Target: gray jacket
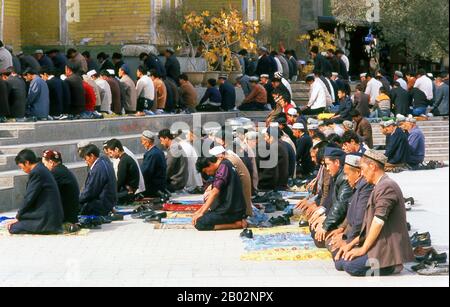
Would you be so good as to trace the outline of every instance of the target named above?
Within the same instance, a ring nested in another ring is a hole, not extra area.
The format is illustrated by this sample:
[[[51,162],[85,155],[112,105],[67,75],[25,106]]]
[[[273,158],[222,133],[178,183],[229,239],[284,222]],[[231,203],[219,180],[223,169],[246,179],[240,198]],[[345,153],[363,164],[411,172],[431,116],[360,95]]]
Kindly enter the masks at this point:
[[[434,106],[435,110],[437,108],[439,112],[439,114],[444,115],[450,114],[449,113],[449,86],[445,83],[440,86],[441,87],[436,87],[435,90],[435,101]]]
[[[182,190],[186,187],[189,173],[188,168],[188,160],[184,151],[180,145],[175,141],[173,141],[171,146],[167,152],[166,161],[167,159],[167,189],[171,192]]]

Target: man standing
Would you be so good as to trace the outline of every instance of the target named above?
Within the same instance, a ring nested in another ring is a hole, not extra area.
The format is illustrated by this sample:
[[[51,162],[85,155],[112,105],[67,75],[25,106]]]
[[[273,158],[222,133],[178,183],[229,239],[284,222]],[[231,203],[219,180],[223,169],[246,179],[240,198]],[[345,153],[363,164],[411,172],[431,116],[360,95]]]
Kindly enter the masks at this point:
[[[16,74],[14,69],[15,68],[11,67],[2,73],[2,78],[8,85],[9,93],[8,97],[9,107],[9,117],[17,119],[23,119],[25,116],[26,107],[27,99],[26,85],[25,81]]]
[[[165,68],[166,74],[168,78],[170,78],[176,82],[178,80],[181,73],[180,70],[180,64],[176,56],[175,55],[175,51],[171,48],[167,48],[164,54],[164,55],[166,59]]]
[[[364,142],[369,148],[373,148],[373,138],[372,127],[371,125],[366,118],[362,117],[359,111],[354,109],[351,113],[352,120],[354,121],[356,125],[355,128],[355,132],[362,138]]]
[[[82,113],[86,110],[86,106],[85,91],[84,91],[82,78],[78,74],[80,67],[75,63],[69,62],[66,66],[66,74],[67,78],[65,81],[68,85],[70,90],[71,100],[70,111],[69,113],[74,116],[80,115]]]
[[[444,73],[444,74],[437,77],[435,81],[436,89],[436,93],[435,102],[433,106],[433,113],[438,116],[447,116],[449,113],[449,88],[448,84],[444,83],[443,79],[444,80],[446,73]]]
[[[163,152],[159,148],[155,146],[155,140],[157,136],[149,131],[144,131],[141,138],[141,143],[146,150],[143,161],[142,166],[142,173],[144,177],[145,184],[146,190],[144,194],[147,197],[155,197],[159,196],[157,192],[164,192],[166,188],[166,179],[167,167],[166,160]]]
[[[288,59],[289,67],[289,78],[292,82],[296,82],[298,77],[298,70],[299,72],[297,61],[294,57],[292,51],[289,50],[285,52]]]
[[[313,144],[311,137],[306,132],[304,124],[300,123],[294,123],[293,128],[293,132],[296,139],[297,168],[297,175],[302,178],[306,178],[310,176],[314,170],[314,164],[312,161],[310,152]]]
[[[125,105],[124,107],[127,114],[132,114],[136,113],[137,97],[136,86],[134,82],[130,77],[130,71],[129,67],[125,64],[119,68],[118,74],[121,79],[120,80],[125,87],[125,92],[126,100]]]
[[[234,109],[235,108],[236,100],[236,91],[233,85],[227,80],[227,76],[225,75],[221,75],[218,80],[219,86],[219,90],[222,98],[221,109],[225,111],[230,111]]]
[[[360,235],[351,242],[340,249],[335,258],[339,259],[336,263],[336,267],[340,267],[349,274],[353,276],[366,276],[370,274],[389,275],[401,272],[405,263],[413,261],[414,257],[407,228],[405,207],[403,194],[398,184],[387,176],[383,170],[388,159],[377,151],[367,150],[361,162],[362,174],[369,184],[374,185],[374,189],[369,199]]]
[[[403,88],[403,86],[397,81],[401,79],[399,79],[393,83],[393,88],[391,91],[391,96],[393,108],[395,111],[395,115],[402,114],[400,115],[406,116],[410,113],[411,97],[409,92]],[[406,83],[405,81],[405,86],[407,87]]]
[[[94,144],[90,144],[80,149],[80,156],[86,163],[89,168],[89,172],[86,181],[84,189],[80,195],[81,215],[108,216],[111,212],[117,203],[117,185],[116,178],[112,164],[106,157],[100,157],[100,151]]]
[[[110,158],[120,160],[117,171],[117,191],[118,203],[123,205],[132,203],[134,200],[134,196],[139,187],[140,174],[139,173],[139,168],[137,164],[132,157],[125,153],[124,149],[121,142],[116,139],[112,139],[105,143],[105,148]]]
[[[183,190],[186,186],[188,178],[188,163],[187,159],[186,154],[180,145],[175,141],[173,136],[169,129],[164,129],[159,132],[158,136],[160,140],[161,145],[167,150],[167,188],[170,192],[174,192]]]
[[[24,197],[24,201],[16,216],[16,219],[8,222],[7,227],[11,234],[40,234],[44,235],[57,234],[61,233],[64,215],[60,195],[57,184],[51,173],[37,158],[32,150],[24,149],[16,156],[15,161],[21,170],[28,174],[29,176]]]
[[[26,117],[33,117],[39,120],[47,120],[49,113],[49,90],[46,82],[39,77],[38,72],[31,69],[26,69],[24,73],[25,80],[31,83],[30,84],[27,100],[27,106]]]
[[[246,208],[241,182],[237,173],[230,161],[224,159],[220,159],[216,157],[200,158],[197,163],[197,170],[202,173],[208,176],[214,176],[214,181],[205,194],[205,203],[200,210],[195,213],[193,220],[193,224],[197,230],[204,231],[236,229],[246,228],[246,224],[244,220]]]

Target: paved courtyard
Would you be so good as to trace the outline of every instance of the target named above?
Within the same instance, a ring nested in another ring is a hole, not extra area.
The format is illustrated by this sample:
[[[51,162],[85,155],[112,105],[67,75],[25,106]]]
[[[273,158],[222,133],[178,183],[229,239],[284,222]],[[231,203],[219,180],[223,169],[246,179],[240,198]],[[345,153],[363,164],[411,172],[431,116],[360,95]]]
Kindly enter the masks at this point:
[[[240,261],[240,256],[243,252],[243,245],[239,236],[240,231],[201,233],[191,230],[153,230],[151,226],[138,221],[126,220],[126,221],[103,226],[102,231],[92,231],[86,236],[20,237],[0,236],[0,286],[201,286],[209,287],[216,286],[363,286],[449,286],[448,276],[438,277],[424,277],[415,275],[407,271],[398,276],[377,278],[352,278],[335,270],[332,261],[288,262],[252,262]],[[408,212],[408,220],[412,225],[414,231],[431,231],[433,244],[439,251],[448,252],[449,240],[449,168],[441,170],[390,175],[400,183],[405,195],[415,197],[417,203],[412,212]]]

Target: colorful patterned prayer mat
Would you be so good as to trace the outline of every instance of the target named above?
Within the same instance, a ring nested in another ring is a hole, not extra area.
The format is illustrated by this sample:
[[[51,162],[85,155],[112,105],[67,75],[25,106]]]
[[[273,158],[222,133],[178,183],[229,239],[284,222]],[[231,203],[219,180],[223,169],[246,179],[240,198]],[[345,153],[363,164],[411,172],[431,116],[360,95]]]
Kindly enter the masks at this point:
[[[195,212],[199,210],[202,206],[201,204],[197,205],[186,205],[168,204],[164,204],[163,206],[163,210],[166,211],[185,212]]]
[[[173,219],[167,218],[163,218],[165,219],[161,219],[161,223],[164,224],[181,225],[192,224],[192,218],[171,218]]]
[[[241,260],[248,261],[293,261],[316,260],[323,260],[331,258],[331,254],[325,249],[319,249],[315,247],[313,239],[311,238],[309,228],[300,228],[294,225],[260,229],[253,229],[254,239],[249,239],[243,238],[244,248],[247,252],[241,256]]]
[[[306,250],[298,247],[284,247],[282,248],[277,248],[265,250],[255,251],[249,252],[242,255],[240,259],[244,261],[295,261],[318,260],[327,260],[331,259],[331,254],[325,249],[310,249]]]
[[[159,224],[154,224],[154,229],[157,230],[195,230],[195,228],[192,224],[188,225],[188,224],[183,225],[179,225],[167,224],[157,223]]]

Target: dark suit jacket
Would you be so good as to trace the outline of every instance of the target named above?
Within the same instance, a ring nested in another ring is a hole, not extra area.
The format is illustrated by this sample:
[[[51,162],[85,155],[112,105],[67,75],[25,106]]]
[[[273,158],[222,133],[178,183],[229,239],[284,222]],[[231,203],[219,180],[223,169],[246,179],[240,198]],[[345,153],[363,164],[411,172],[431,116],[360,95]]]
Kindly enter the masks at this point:
[[[411,97],[410,93],[401,87],[396,87],[398,88],[393,88],[391,91],[391,99],[392,103],[395,107],[395,115],[400,114],[406,116],[410,113]]]
[[[228,81],[227,81],[222,85],[220,85],[219,89],[221,96],[222,100],[222,104],[221,106],[223,110],[227,111],[232,109],[235,107],[236,99],[236,91],[233,85]]]
[[[70,92],[71,102],[70,109],[70,113],[74,115],[77,115],[81,113],[86,109],[85,107],[86,103],[85,98],[85,94],[81,77],[75,74],[73,74],[65,80],[69,88]]]
[[[157,196],[157,191],[164,191],[166,188],[166,178],[167,166],[165,157],[163,152],[155,146],[145,153],[141,169],[144,179],[146,188],[145,195],[150,197],[153,196]]]
[[[5,81],[1,79],[0,82],[0,117],[9,117],[10,113],[9,107],[8,90],[8,85]]]
[[[275,74],[277,68],[275,67],[274,66],[269,56],[263,56],[262,58],[258,60],[256,71],[256,75],[260,76],[260,75],[264,74],[268,74],[270,77],[271,79],[274,75],[274,72]]]
[[[369,100],[369,96],[363,92],[359,92],[361,93],[355,93],[354,98],[355,109],[359,111],[362,116],[367,118],[368,117],[370,116]]]
[[[82,208],[81,213],[83,215],[87,215],[106,216],[110,213],[117,202],[117,186],[115,173],[111,162],[104,157],[99,157],[93,168],[89,170],[84,189],[80,195],[80,203]]]
[[[114,113],[119,114],[121,113],[121,97],[120,82],[115,82],[117,81],[113,78],[108,78],[106,80],[110,87],[112,96],[112,103],[111,108]]]
[[[10,116],[13,118],[21,118],[25,117],[26,103],[26,94],[27,96],[26,84],[24,80],[18,77],[10,76],[7,81],[9,92],[9,100]]]
[[[50,80],[47,81],[47,85],[49,89],[50,107],[49,115],[53,116],[57,116],[63,114],[64,95],[63,82],[60,78],[56,77],[55,77]]]
[[[314,60],[314,70],[317,70],[321,72],[323,76],[325,76],[331,73],[333,69],[331,64],[330,63],[325,57],[320,54],[318,54],[316,58]]]
[[[77,223],[80,210],[79,198],[80,190],[77,180],[72,172],[67,169],[65,165],[59,164],[52,172],[59,189],[64,215],[64,223]]]
[[[175,55],[170,56],[172,57],[167,58],[165,65],[165,69],[167,76],[168,77],[177,82],[178,82],[178,79],[181,73],[180,70],[180,64],[178,60]]]
[[[19,210],[16,217],[20,224],[20,228],[30,233],[44,234],[49,233],[56,233],[62,231],[63,216],[63,212],[60,195],[56,181],[48,169],[39,162],[29,175],[23,204]]]

